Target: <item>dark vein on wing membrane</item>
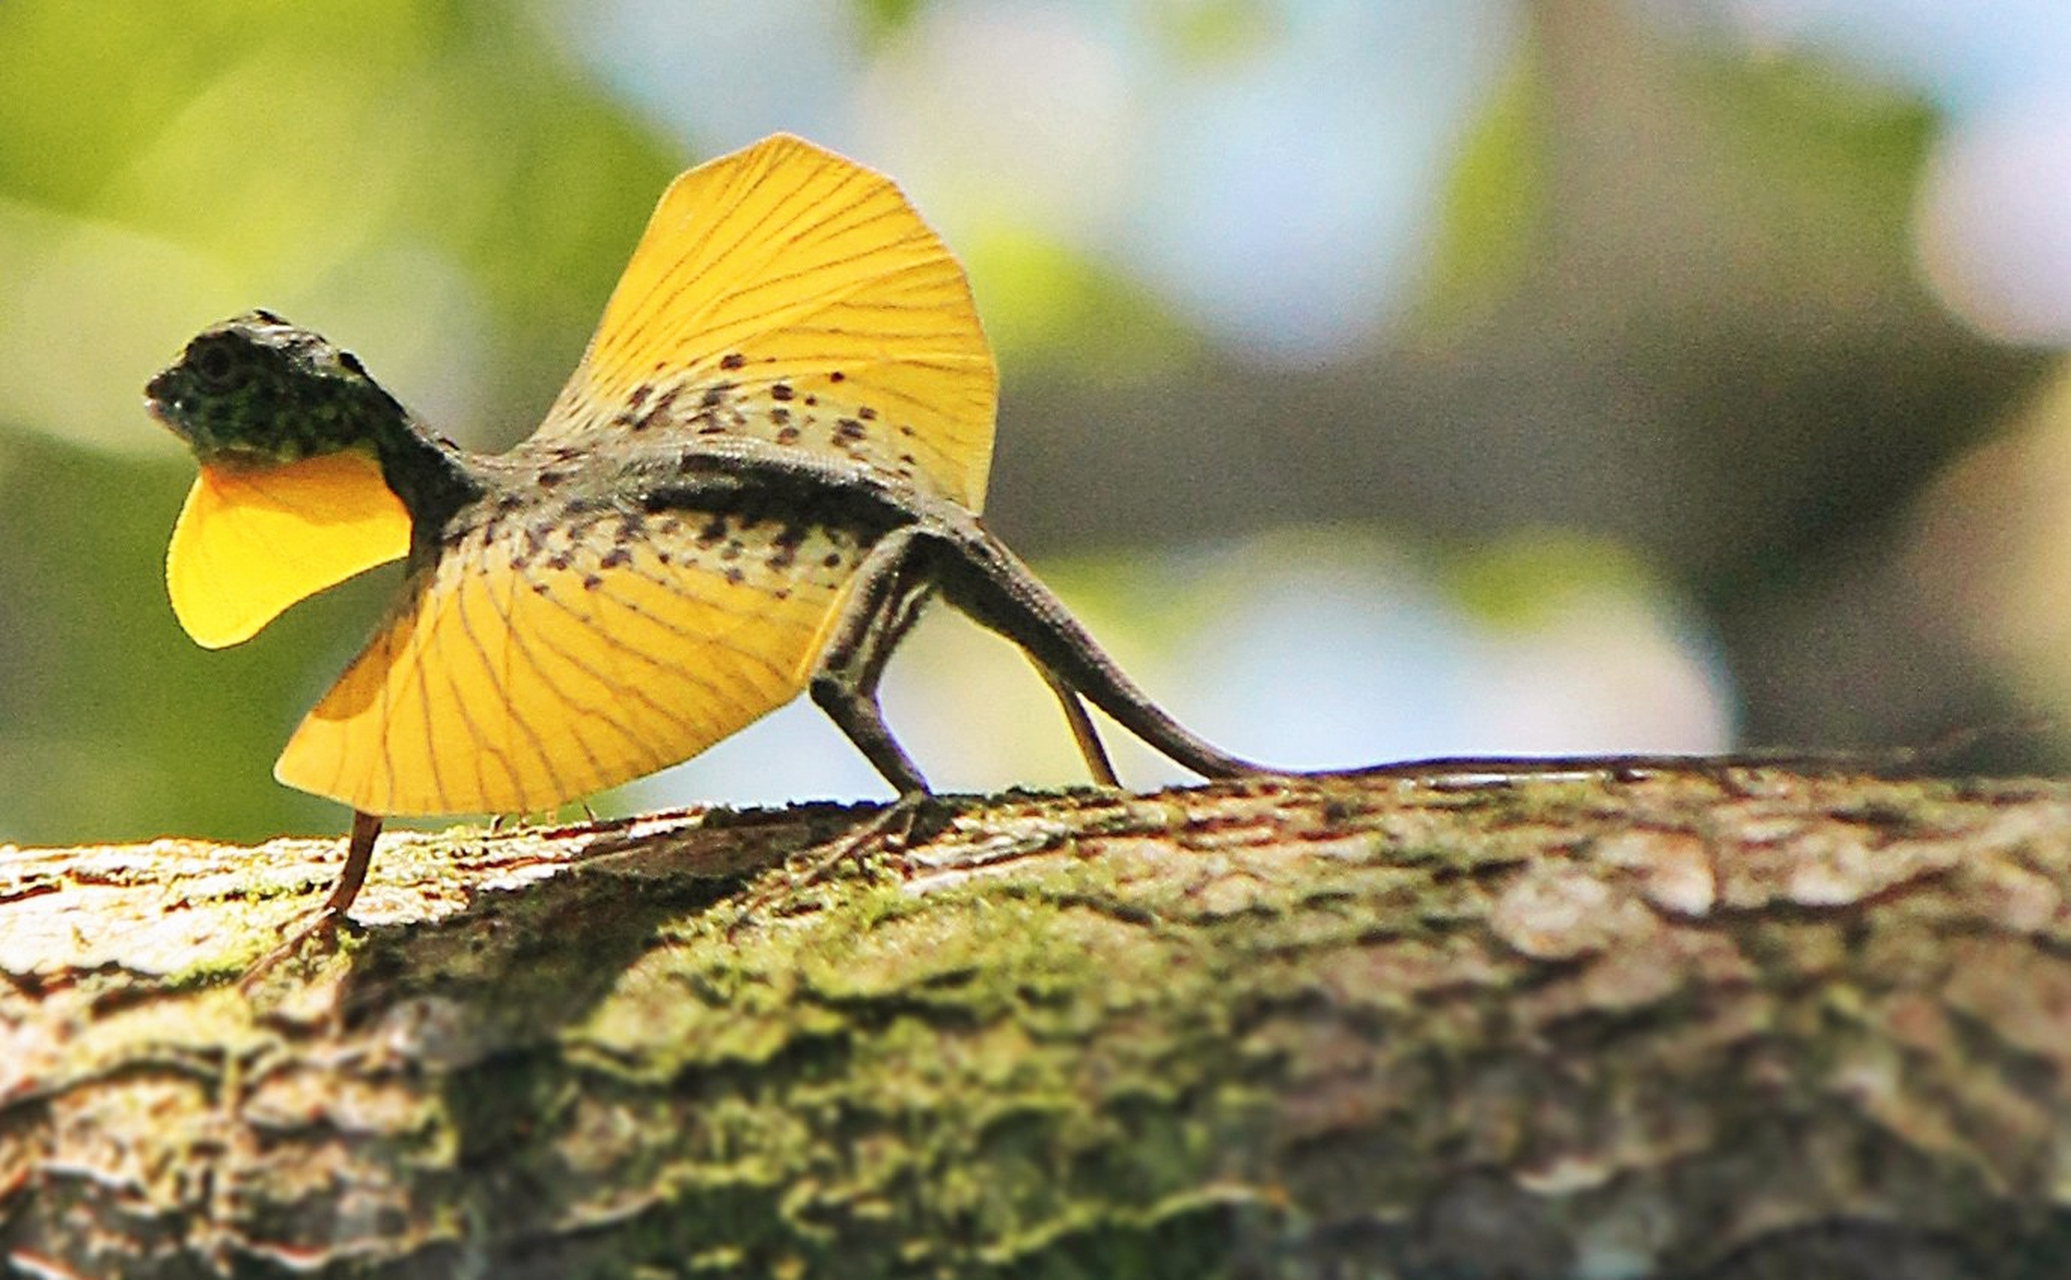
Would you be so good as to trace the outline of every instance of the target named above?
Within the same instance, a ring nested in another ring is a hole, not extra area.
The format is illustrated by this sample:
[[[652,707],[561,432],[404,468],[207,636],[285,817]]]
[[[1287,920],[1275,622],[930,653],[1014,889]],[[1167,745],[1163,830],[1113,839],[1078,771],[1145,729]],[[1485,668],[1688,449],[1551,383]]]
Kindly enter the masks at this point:
[[[957,278],[952,261],[943,256],[944,251],[916,236],[905,242],[916,246],[917,256],[906,262],[885,265],[849,281],[839,293],[825,290],[794,299],[794,305],[823,299],[817,310],[825,310],[828,300],[839,303],[866,289],[876,291],[890,282],[912,277],[904,282],[911,291],[925,294],[929,300],[910,303],[887,302],[881,305],[906,310],[934,309],[939,314],[945,298],[961,301],[969,295],[954,286]],[[799,284],[841,268],[850,268],[895,256],[886,250],[896,247],[881,244],[800,265],[791,270],[762,275],[726,297],[731,304],[761,294],[794,289]],[[729,323],[740,324],[764,321],[780,307],[733,318]]]
[[[505,575],[505,597],[500,603],[493,592],[485,589],[485,598],[502,625],[500,676],[484,650],[484,663],[493,685],[503,696],[505,720],[523,733],[549,784],[558,795],[567,789],[555,770],[552,757],[535,728],[517,713],[511,691],[516,687],[516,649],[511,639],[511,618],[515,615],[521,587],[530,590],[529,579],[513,564]],[[516,788],[528,801],[531,797],[529,788],[521,783]]]
[[[379,717],[376,722],[380,748],[377,754],[381,777],[389,795],[394,793],[396,772],[387,728],[393,719],[393,681],[385,675],[379,682]],[[385,672],[393,671],[399,658],[396,649],[396,629],[392,626],[383,629],[380,640],[383,650],[381,669]]]
[[[907,304],[886,302],[867,307],[851,302],[856,295],[874,291],[887,276],[880,274],[857,277],[838,289],[827,287],[803,298],[793,296],[788,303],[728,318],[726,328],[759,334],[780,332],[787,340],[800,334],[815,333],[855,338],[861,325],[809,326],[779,317],[812,318],[845,305],[867,314],[874,310],[903,313],[939,313],[950,299],[943,296]],[[743,289],[728,298],[731,303],[820,273],[804,270],[783,279]],[[945,263],[915,263],[901,271],[939,271]],[[925,335],[941,334],[943,325],[937,324],[915,332]],[[861,252],[842,262],[859,261],[875,255]],[[913,335],[894,333],[883,335],[894,339]],[[948,294],[949,290],[936,290],[938,295]],[[961,295],[953,299],[960,304]]]
[[[779,275],[741,271],[740,276],[755,281],[732,293],[715,297],[670,327],[670,332],[655,333],[661,314],[689,291],[702,286],[701,273],[679,269],[665,274],[663,278],[684,277],[657,306],[647,306],[655,294],[651,291],[631,313],[635,320],[624,328],[624,338],[613,344],[616,349],[647,349],[666,343],[675,331],[696,333],[721,345],[727,345],[706,332],[706,323],[721,305],[737,305],[742,298],[782,285],[794,284],[838,267],[850,266],[882,255],[881,245],[835,257]],[[793,299],[791,306],[818,301],[801,314],[813,315],[875,285],[882,275],[866,275],[833,292],[826,290],[803,299]],[[791,307],[779,307],[727,318],[726,329],[764,333],[770,331],[772,318],[790,311]],[[769,236],[768,227],[749,223],[731,253],[736,253],[749,237]],[[777,260],[801,236],[775,246],[761,259],[764,264]],[[858,226],[903,216],[906,210],[895,205]],[[943,262],[910,263],[898,269],[903,272],[942,268]],[[832,220],[826,218],[807,224],[804,230],[817,230]],[[810,207],[800,211],[800,217],[810,213]]]
[[[613,706],[593,707],[573,696],[557,681],[547,677],[545,669],[531,651],[528,640],[514,632],[513,637],[546,686],[556,695],[562,706],[580,714],[571,716],[566,735],[575,741],[590,764],[592,775],[598,778],[611,777],[615,771],[606,769],[578,727],[585,721],[598,722],[618,733],[632,748],[634,756],[644,756],[644,741],[634,728],[620,721]],[[530,637],[568,666],[607,690],[614,688],[615,682],[602,675],[591,665],[547,636]],[[596,633],[594,623],[570,611],[586,632]],[[563,799],[573,798],[565,793]]]
[[[434,723],[435,719],[427,669],[427,655],[436,657],[438,633],[441,621],[454,604],[453,593],[439,589],[436,570],[413,618],[412,644],[408,652],[410,675],[415,680],[424,751],[432,789],[442,805],[450,803],[450,794],[445,784]],[[405,701],[410,681],[404,680],[398,690],[399,701]]]
[[[501,768],[508,783],[507,791],[523,797],[525,787],[501,745],[490,742],[486,733],[476,722],[457,679],[458,655],[446,664],[448,687],[460,715],[477,750],[476,771],[480,795],[487,798],[492,792],[483,769],[481,756],[493,756]],[[474,629],[467,594],[477,589],[487,593],[488,589],[464,574],[454,589],[458,595],[455,615],[465,647],[472,649],[480,660],[489,688],[502,692],[483,646]]]
[[[608,597],[621,608],[640,617],[668,635],[697,647],[709,646],[720,648],[761,668],[781,681],[790,680],[787,671],[757,654],[748,652],[749,646],[738,646],[727,643],[730,637],[751,624],[760,624],[781,635],[784,631],[766,617],[749,616],[742,610],[726,609],[704,596],[686,591],[674,584],[647,577],[648,581],[673,594],[691,599],[722,614],[729,625],[698,631],[654,613],[637,603],[614,594]],[[745,708],[745,704],[729,698],[721,684],[702,677],[693,677],[693,683],[712,692],[714,696],[738,708]],[[701,568],[691,571],[717,578],[722,576]],[[608,578],[596,590],[602,593],[610,582]]]
[[[800,217],[810,217],[815,201],[804,200],[790,214],[793,223],[773,230],[767,221],[729,216],[706,229],[696,242],[700,250],[715,243],[713,238],[722,226],[738,222],[741,232],[732,244],[708,256],[685,254],[675,269],[658,274],[658,280],[677,282],[662,298],[657,311],[666,310],[691,290],[702,286],[702,271],[688,270],[695,258],[703,258],[702,266],[724,262],[731,266],[747,261],[746,247],[752,240],[765,247],[756,264],[765,265],[794,245],[797,235],[788,230]],[[705,321],[719,305],[731,299],[719,294],[681,320],[682,332],[703,333]],[[786,211],[807,188],[803,179],[770,203],[773,210]],[[630,328],[629,334],[650,341],[649,320]],[[736,267],[739,277],[753,278],[754,272]],[[643,304],[653,299],[653,292],[642,298]],[[644,309],[635,311],[634,315],[649,316]]]
[[[511,600],[497,609],[505,640],[505,668],[513,680],[505,685],[507,716],[523,730],[534,745],[540,765],[559,802],[573,794],[555,766],[552,753],[547,750],[536,728],[520,714],[516,700],[510,697],[509,691],[515,688],[516,660],[521,659],[531,667],[543,686],[560,693],[559,686],[548,676],[513,625],[516,596],[514,587]],[[571,729],[568,735],[596,765],[586,741]],[[564,703],[568,701],[565,694],[560,694]]]
[[[614,629],[598,625],[597,620],[577,611],[556,594],[542,598],[584,629],[595,640],[616,651],[627,653],[653,670],[665,676],[680,678],[701,691],[723,701],[723,696],[715,684],[692,675],[683,666],[663,662],[612,633]],[[706,736],[705,728],[649,696],[640,679],[620,682],[641,702],[663,720],[675,726],[683,736],[691,738]],[[644,613],[614,596],[607,598],[629,612]]]

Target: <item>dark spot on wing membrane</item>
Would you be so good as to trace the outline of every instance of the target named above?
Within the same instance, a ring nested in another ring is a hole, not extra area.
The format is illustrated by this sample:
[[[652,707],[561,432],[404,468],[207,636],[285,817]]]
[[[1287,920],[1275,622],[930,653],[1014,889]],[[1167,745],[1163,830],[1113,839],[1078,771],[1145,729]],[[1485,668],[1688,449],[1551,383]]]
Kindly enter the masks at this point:
[[[523,531],[523,546],[520,553],[512,558],[513,567],[521,570],[529,566],[534,559],[545,553],[547,546],[547,534],[544,528],[538,525],[528,525]]]
[[[676,398],[681,388],[676,385],[671,385],[658,396],[651,405],[632,424],[632,428],[637,431],[645,430],[653,426],[666,424],[671,412]]]
[[[794,390],[788,383],[779,382],[771,384],[770,395],[772,399],[782,402],[787,402],[793,399],[795,394]]]
[[[740,352],[724,354],[720,362],[720,368],[730,371],[740,369],[745,363],[745,358]]]

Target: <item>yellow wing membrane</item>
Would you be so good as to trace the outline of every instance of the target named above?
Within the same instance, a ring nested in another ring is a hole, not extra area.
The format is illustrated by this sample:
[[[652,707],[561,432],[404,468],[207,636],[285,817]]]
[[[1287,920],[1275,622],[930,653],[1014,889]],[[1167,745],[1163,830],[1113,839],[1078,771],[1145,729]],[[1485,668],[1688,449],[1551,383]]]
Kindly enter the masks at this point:
[[[375,814],[542,811],[676,763],[728,735],[798,694],[863,549],[841,536],[695,514],[657,516],[641,513],[556,522],[533,536],[497,536],[495,524],[466,536],[428,572],[292,737],[275,769],[280,781]]]
[[[863,462],[976,511],[983,499],[991,455],[996,393],[995,369],[961,266],[888,179],[795,137],[778,135],[682,174],[663,195],[582,360],[534,440],[607,447],[609,434],[742,435]]]
[[[294,462],[245,467],[220,464],[203,467],[187,498],[174,529],[167,556],[167,584],[174,612],[189,635],[205,648],[220,648],[247,640],[290,605],[366,569],[406,554],[411,539],[411,519],[385,483],[379,463],[370,453],[350,450]]]

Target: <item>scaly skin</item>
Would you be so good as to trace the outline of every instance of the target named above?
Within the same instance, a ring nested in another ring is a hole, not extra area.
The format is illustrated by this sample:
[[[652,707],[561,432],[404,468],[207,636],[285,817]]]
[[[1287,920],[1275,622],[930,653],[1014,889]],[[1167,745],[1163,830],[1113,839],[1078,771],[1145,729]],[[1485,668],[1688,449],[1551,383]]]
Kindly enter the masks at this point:
[[[384,478],[411,514],[419,539],[429,539],[456,510],[479,497],[483,488],[460,449],[427,429],[367,373],[356,357],[314,333],[256,309],[197,334],[176,363],[156,376],[146,388],[149,411],[187,443],[203,466],[264,467],[352,449],[370,449],[381,461]]]

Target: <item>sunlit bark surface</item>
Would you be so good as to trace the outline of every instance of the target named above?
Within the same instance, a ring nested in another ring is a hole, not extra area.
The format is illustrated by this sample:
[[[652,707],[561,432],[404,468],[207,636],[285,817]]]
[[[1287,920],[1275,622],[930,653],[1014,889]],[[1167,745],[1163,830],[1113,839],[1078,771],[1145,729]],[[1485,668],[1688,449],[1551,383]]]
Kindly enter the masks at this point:
[[[290,959],[241,992],[236,977],[327,884],[343,852],[335,840],[0,851],[0,1257],[32,1276],[767,1276],[2042,1277],[2071,1273],[2071,784],[1895,781],[1737,770],[1533,780],[1270,779],[1142,796],[1097,792],[940,802],[922,811],[905,848],[798,888],[783,881],[868,815],[840,810],[665,816],[599,828],[386,836],[357,914],[365,932]]]

